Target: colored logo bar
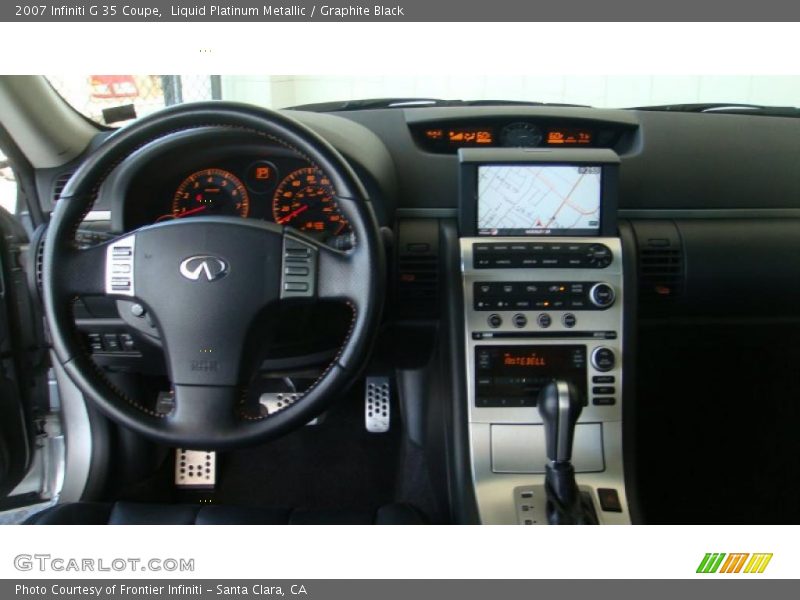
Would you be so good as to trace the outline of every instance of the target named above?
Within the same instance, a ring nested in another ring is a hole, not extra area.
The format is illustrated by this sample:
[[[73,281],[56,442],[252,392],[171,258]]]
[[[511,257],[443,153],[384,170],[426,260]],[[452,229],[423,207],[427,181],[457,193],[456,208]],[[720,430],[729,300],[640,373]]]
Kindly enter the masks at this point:
[[[696,570],[697,573],[709,574],[710,573],[730,574],[747,573],[752,574],[759,573],[763,573],[773,556],[773,553],[732,553],[728,554],[724,553],[706,553]]]

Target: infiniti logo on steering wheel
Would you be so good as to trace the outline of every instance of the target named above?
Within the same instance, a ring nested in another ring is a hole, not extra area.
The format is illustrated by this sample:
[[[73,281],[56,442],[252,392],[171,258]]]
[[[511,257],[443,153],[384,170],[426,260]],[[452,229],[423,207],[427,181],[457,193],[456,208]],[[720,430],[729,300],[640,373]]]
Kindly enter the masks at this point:
[[[228,272],[228,264],[222,259],[218,257],[210,255],[199,255],[192,256],[182,261],[180,265],[180,274],[191,281],[198,281],[201,277],[205,277],[209,281],[214,281],[222,278],[226,276]]]

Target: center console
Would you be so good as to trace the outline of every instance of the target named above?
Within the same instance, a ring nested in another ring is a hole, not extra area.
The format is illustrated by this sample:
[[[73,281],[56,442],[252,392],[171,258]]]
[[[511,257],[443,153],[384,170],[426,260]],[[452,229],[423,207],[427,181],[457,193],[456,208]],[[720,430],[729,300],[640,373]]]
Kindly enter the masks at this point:
[[[624,304],[622,245],[617,233],[616,204],[619,158],[612,151],[596,149],[461,149],[460,154],[460,248],[463,285],[469,436],[472,478],[481,523],[547,524],[544,476],[547,462],[544,427],[536,405],[540,390],[554,379],[572,384],[585,404],[575,427],[572,460],[580,493],[592,504],[600,524],[630,524],[624,481],[622,439]]]

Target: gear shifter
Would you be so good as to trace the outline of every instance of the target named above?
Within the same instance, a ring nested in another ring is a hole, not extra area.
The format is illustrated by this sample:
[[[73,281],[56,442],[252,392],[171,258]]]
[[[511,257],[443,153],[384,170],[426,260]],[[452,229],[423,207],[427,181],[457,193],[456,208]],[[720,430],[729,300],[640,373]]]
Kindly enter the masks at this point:
[[[544,425],[547,457],[545,484],[547,499],[547,515],[549,524],[597,524],[597,518],[590,503],[585,503],[577,487],[574,469],[571,463],[575,426],[583,407],[583,399],[575,384],[561,380],[554,380],[541,389],[538,398],[538,409]]]

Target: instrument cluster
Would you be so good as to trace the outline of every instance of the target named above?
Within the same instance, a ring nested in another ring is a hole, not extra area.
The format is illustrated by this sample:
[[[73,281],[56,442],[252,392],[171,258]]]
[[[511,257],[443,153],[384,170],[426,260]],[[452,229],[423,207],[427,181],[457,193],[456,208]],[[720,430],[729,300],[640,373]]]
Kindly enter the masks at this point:
[[[345,249],[352,246],[352,229],[336,202],[336,193],[327,174],[301,158],[293,156],[278,155],[265,158],[250,156],[237,156],[210,161],[206,164],[176,165],[175,172],[165,175],[163,171],[150,174],[131,189],[126,207],[126,225],[129,229],[163,221],[204,216],[233,216],[266,220],[298,230],[335,247]],[[154,201],[141,201],[139,195],[155,196]]]

